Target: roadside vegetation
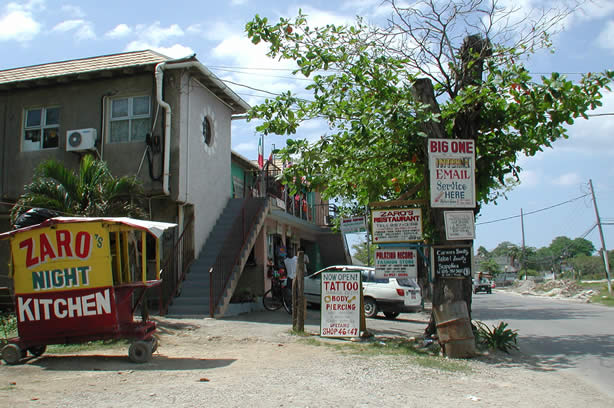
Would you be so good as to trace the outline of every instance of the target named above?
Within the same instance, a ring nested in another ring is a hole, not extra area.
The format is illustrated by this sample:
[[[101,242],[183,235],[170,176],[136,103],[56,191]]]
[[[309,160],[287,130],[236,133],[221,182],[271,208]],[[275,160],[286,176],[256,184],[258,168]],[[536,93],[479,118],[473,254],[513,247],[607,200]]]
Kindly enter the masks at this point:
[[[130,343],[128,340],[122,339],[117,340],[112,339],[110,340],[100,340],[74,344],[61,344],[49,345],[47,348],[47,352],[58,354],[62,354],[78,352],[88,350],[93,350],[106,348],[123,347],[128,347]],[[17,320],[14,313],[2,313],[0,316],[0,348],[6,344],[7,339],[18,336],[17,325]]]
[[[333,343],[310,337],[301,341],[306,344],[317,346],[329,347],[343,353],[354,354],[367,357],[372,356],[390,355],[407,357],[414,363],[422,367],[449,372],[470,372],[471,368],[466,360],[450,359],[441,356],[439,345],[436,342],[425,345],[421,338],[379,338],[372,340],[361,342],[349,342]]]

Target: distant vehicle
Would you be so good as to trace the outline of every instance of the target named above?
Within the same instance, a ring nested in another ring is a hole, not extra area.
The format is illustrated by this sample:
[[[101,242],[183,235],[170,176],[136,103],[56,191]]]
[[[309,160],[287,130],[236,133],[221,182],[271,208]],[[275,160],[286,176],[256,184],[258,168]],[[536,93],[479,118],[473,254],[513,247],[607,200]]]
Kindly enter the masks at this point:
[[[400,313],[411,312],[418,312],[422,310],[422,301],[420,288],[414,280],[390,278],[380,279],[375,279],[375,269],[371,267],[348,265],[336,265],[323,269],[305,277],[304,290],[307,303],[320,305],[321,300],[321,272],[359,271],[362,275],[365,317],[375,317],[380,311],[389,319],[395,319]]]
[[[479,292],[484,292],[488,294],[492,294],[492,289],[494,286],[494,282],[491,283],[488,279],[482,278],[480,279],[473,279],[473,293],[476,294]]]

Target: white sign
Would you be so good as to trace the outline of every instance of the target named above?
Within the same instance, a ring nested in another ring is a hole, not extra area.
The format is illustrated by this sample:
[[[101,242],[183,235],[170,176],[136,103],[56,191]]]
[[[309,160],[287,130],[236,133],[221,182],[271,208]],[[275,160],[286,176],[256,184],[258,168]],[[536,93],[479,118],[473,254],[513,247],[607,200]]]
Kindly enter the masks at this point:
[[[366,217],[362,216],[357,216],[353,217],[347,218],[342,218],[340,228],[343,233],[366,232]]]
[[[422,217],[420,208],[409,208],[407,209],[392,209],[372,210],[371,214],[372,218],[372,239],[374,244],[385,243],[390,243],[413,242],[422,240]]]
[[[431,197],[430,203],[431,207],[448,208],[472,208],[476,207],[475,196],[475,142],[470,139],[429,139],[428,143]]]
[[[377,249],[375,253],[375,279],[388,278],[402,278],[417,279],[417,251],[415,250],[404,248],[386,248],[382,249]]]
[[[321,320],[320,335],[323,337],[355,337],[359,335],[360,321],[360,297],[361,275],[360,271],[349,271],[345,272],[322,272],[321,285]]]
[[[474,213],[471,209],[470,211],[444,211],[444,217],[446,233],[446,240],[471,240],[475,239],[475,228]]]

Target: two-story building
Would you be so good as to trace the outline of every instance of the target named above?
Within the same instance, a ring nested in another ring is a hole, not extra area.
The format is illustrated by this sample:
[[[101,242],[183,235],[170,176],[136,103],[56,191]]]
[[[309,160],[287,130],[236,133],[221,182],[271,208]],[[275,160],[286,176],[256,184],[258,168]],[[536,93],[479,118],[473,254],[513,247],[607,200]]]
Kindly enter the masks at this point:
[[[222,315],[237,286],[248,259],[255,260],[257,267],[253,277],[256,296],[266,284],[264,269],[269,240],[266,231],[280,232],[298,244],[316,248],[321,234],[326,240],[331,230],[295,216],[277,215],[265,190],[258,191],[252,179],[242,178],[233,164],[231,149],[231,121],[246,112],[250,106],[195,58],[172,59],[152,51],[146,50],[31,66],[0,71],[0,141],[2,148],[0,159],[0,230],[10,230],[8,214],[12,205],[31,181],[34,168],[43,160],[54,159],[75,170],[84,154],[93,154],[105,161],[114,176],[133,175],[143,182],[150,219],[178,223],[177,231],[166,251],[168,261],[163,270],[164,287],[157,301],[164,314],[175,297],[190,299],[183,308],[178,304],[170,307],[173,313]],[[248,173],[262,181],[264,176],[250,168]]]

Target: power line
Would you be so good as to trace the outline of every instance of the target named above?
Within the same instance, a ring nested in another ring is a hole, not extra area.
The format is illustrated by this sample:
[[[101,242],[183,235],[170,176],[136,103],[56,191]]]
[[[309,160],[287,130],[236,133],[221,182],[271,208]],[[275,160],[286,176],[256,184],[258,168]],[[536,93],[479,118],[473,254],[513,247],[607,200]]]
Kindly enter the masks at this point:
[[[523,215],[530,215],[545,211],[554,208],[564,205],[583,198],[591,194],[585,194],[578,197],[559,203],[553,205],[529,212],[523,213]],[[494,223],[508,220],[518,218],[520,218],[520,215],[514,215],[516,216],[511,216],[494,220],[477,223],[475,225],[482,225]]]

